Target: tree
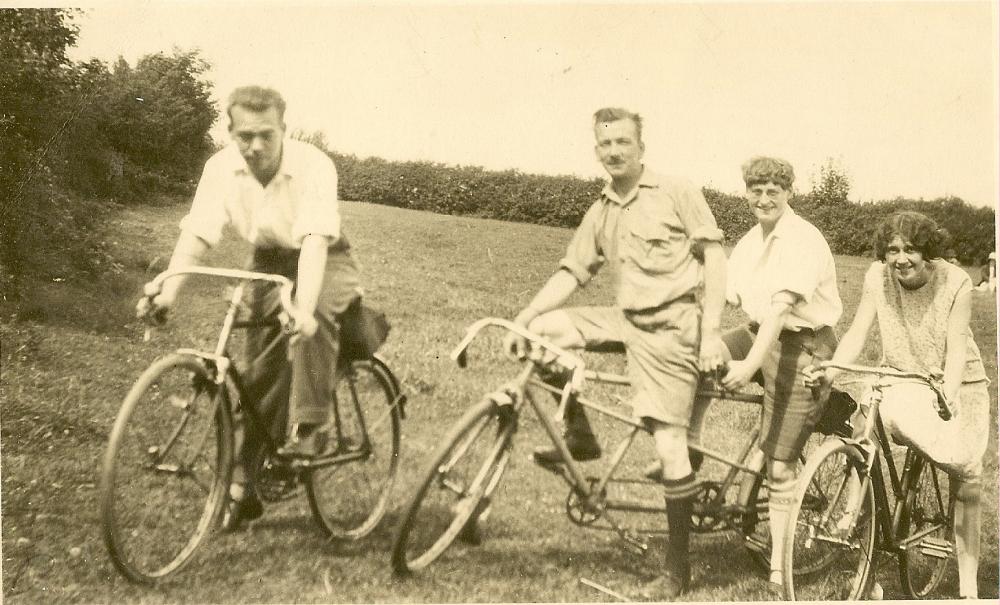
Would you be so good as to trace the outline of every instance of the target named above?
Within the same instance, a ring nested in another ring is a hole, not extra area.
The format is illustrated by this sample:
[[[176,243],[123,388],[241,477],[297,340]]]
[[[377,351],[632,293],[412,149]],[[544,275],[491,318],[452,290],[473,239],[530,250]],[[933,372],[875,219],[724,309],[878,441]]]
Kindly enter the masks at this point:
[[[70,61],[65,50],[75,42],[79,28],[71,21],[77,11],[62,9],[1,9],[0,14],[0,99],[0,234],[0,262],[3,281],[13,278],[11,285],[16,289],[16,279],[24,268],[20,240],[29,222],[33,188],[44,187],[49,176],[47,152],[66,122],[61,119],[65,100],[61,94],[69,74]]]

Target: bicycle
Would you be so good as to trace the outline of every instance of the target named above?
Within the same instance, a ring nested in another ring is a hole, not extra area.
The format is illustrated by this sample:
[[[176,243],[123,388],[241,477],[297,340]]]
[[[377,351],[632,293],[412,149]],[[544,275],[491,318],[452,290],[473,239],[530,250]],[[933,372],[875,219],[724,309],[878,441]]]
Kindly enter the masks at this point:
[[[825,362],[819,366],[875,377],[861,401],[866,423],[859,437],[831,437],[809,458],[801,477],[820,489],[822,505],[803,508],[801,502],[805,484],[801,482],[790,510],[784,550],[785,596],[790,600],[805,596],[825,600],[860,599],[868,597],[872,588],[879,552],[897,555],[901,584],[912,598],[926,597],[941,581],[948,561],[953,555],[952,536],[954,499],[943,486],[944,473],[913,448],[907,448],[901,473],[897,473],[896,462],[887,450],[889,442],[879,411],[883,388],[900,381],[913,381],[930,386],[937,395],[936,410],[945,421],[954,415],[935,378],[919,373],[898,371],[894,369]],[[816,556],[832,559],[836,564],[825,569],[821,577],[810,585],[807,578],[791,576],[787,571]],[[891,506],[882,468],[883,462],[888,470],[890,489],[895,503]]]
[[[642,422],[579,395],[585,382],[627,386],[629,382],[625,376],[588,370],[580,357],[507,320],[486,317],[472,325],[450,356],[461,367],[467,367],[467,348],[483,329],[493,326],[512,331],[529,340],[534,351],[545,351],[552,360],[543,360],[541,355],[530,355],[515,379],[495,392],[489,393],[454,424],[422,474],[418,486],[404,512],[394,540],[391,561],[395,574],[406,575],[430,565],[457,540],[474,544],[481,540],[480,527],[492,511],[493,497],[509,461],[519,418],[527,402],[565,462],[547,469],[559,475],[570,487],[565,506],[569,519],[576,525],[593,528],[600,519],[634,552],[644,554],[648,548],[648,536],[642,537],[615,517],[618,512],[659,514],[657,526],[662,528],[665,510],[659,483],[645,477],[641,472],[624,471],[623,461],[639,434],[651,432]],[[697,533],[736,530],[758,563],[767,570],[769,551],[767,494],[763,455],[756,446],[759,431],[754,427],[734,458],[692,442],[688,447],[729,468],[720,480],[702,481],[690,527]],[[575,395],[580,404],[627,428],[624,437],[613,450],[605,471],[599,476],[587,476],[572,458],[555,423],[560,422],[570,397]],[[555,419],[551,419],[531,393],[532,389],[544,390],[561,397]],[[763,395],[704,390],[698,396],[760,404]],[[572,375],[561,390],[543,381],[553,365]],[[656,501],[636,497],[637,486],[647,486]],[[611,490],[627,492],[621,498]],[[660,530],[646,530],[647,534],[664,532]]]
[[[125,398],[112,429],[103,462],[100,485],[102,535],[114,566],[131,582],[155,584],[183,568],[219,523],[234,466],[234,415],[239,412],[264,443],[257,489],[259,497],[270,502],[291,496],[303,483],[314,520],[331,539],[357,540],[370,533],[384,516],[397,470],[401,419],[405,417],[405,398],[393,373],[379,355],[340,355],[328,447],[313,458],[284,458],[276,454],[276,447],[252,405],[241,405],[248,386],[229,352],[230,338],[236,330],[279,324],[283,328],[249,367],[260,361],[294,332],[291,317],[293,283],[283,276],[237,270],[202,267],[187,267],[158,274],[144,292],[149,299],[156,295],[165,279],[182,273],[236,280],[213,352],[181,348],[154,361],[138,378]],[[246,287],[256,280],[279,285],[283,311],[275,321],[266,322],[249,317],[243,299]]]

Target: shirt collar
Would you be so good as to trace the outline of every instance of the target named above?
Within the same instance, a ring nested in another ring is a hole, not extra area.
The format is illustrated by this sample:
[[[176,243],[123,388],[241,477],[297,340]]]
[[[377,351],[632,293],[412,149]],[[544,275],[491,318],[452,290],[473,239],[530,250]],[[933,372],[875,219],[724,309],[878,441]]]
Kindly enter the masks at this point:
[[[775,237],[779,237],[785,234],[789,230],[793,228],[792,225],[795,221],[797,215],[791,207],[786,205],[786,208],[782,215],[777,222],[772,233]]]
[[[606,200],[610,200],[623,206],[629,203],[637,197],[639,189],[644,188],[656,188],[660,186],[660,180],[657,174],[643,165],[643,171],[637,184],[624,198],[619,197],[613,188],[613,182],[609,180],[602,190],[602,195]]]

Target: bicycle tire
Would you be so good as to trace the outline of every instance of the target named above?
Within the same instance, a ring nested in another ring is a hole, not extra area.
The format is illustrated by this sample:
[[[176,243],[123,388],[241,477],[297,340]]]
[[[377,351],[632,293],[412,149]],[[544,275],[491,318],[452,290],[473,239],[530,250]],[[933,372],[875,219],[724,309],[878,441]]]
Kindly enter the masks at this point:
[[[486,399],[468,410],[453,426],[421,475],[419,485],[407,507],[393,542],[391,562],[394,573],[403,576],[424,568],[441,556],[461,534],[466,542],[478,543],[478,522],[484,519],[492,505],[493,494],[509,461],[516,421],[513,410]]]
[[[225,389],[214,383],[202,360],[194,355],[175,353],[158,359],[141,374],[125,398],[112,429],[103,462],[100,483],[101,518],[103,538],[114,566],[128,579],[136,583],[153,584],[180,570],[191,558],[199,546],[217,525],[231,477],[233,459],[233,427]]]
[[[876,563],[875,537],[876,533],[874,492],[869,480],[863,494],[853,530],[839,530],[837,526],[850,508],[852,482],[859,487],[866,473],[863,452],[856,446],[834,438],[825,442],[809,459],[801,474],[789,514],[783,557],[784,594],[787,600],[859,600],[868,596]],[[819,499],[820,505],[802,506],[810,489]],[[794,570],[815,567],[822,573],[796,574]],[[814,565],[815,561],[823,561],[823,566]]]
[[[915,477],[909,478],[909,486],[901,516],[897,535],[907,537],[923,533],[936,526],[935,530],[924,536],[917,542],[901,550],[898,555],[900,583],[912,599],[926,598],[941,583],[954,550],[953,530],[954,502],[942,480],[948,475],[926,460],[919,460],[911,472]]]
[[[304,478],[307,497],[314,519],[322,530],[333,539],[348,541],[364,538],[377,527],[387,510],[393,485],[398,471],[401,419],[396,383],[387,367],[375,358],[370,360],[354,361],[338,378],[334,398],[336,410],[334,426],[330,435],[334,451],[350,456],[356,453],[361,457],[310,470]]]

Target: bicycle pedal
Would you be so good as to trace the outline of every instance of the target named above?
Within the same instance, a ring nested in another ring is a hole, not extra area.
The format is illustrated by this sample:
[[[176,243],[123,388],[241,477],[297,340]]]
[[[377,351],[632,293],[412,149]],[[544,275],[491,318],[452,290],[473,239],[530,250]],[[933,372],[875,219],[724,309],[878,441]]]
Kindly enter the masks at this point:
[[[917,545],[922,555],[940,559],[947,559],[953,554],[953,546],[949,541],[936,538],[924,538]]]
[[[626,534],[622,536],[622,539],[628,549],[632,551],[635,554],[646,555],[648,551],[648,544],[635,536]]]

